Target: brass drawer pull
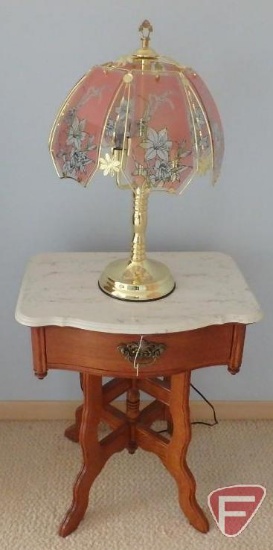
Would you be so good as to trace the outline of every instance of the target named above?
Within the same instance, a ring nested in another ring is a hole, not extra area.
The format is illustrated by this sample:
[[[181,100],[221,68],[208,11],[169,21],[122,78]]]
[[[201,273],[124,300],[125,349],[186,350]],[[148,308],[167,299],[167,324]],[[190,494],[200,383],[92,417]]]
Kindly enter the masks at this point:
[[[151,342],[144,340],[142,336],[139,342],[132,342],[124,344],[120,344],[117,348],[120,352],[129,362],[133,363],[135,368],[137,360],[137,366],[143,366],[151,364],[155,362],[163,353],[166,348],[166,344],[158,343]]]

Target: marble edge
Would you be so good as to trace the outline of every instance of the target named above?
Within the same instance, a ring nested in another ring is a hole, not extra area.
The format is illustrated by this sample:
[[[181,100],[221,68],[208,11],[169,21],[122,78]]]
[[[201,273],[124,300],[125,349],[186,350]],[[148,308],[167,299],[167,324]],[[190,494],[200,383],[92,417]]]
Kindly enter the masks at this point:
[[[247,325],[259,322],[263,317],[262,312],[258,311],[250,319],[250,315],[246,316],[236,316],[228,315],[224,317],[218,316],[213,320],[210,316],[202,318],[199,322],[195,321],[183,323],[175,323],[164,330],[156,325],[148,325],[142,324],[138,326],[134,325],[124,325],[110,324],[90,323],[77,319],[65,319],[58,317],[31,319],[20,313],[16,308],[15,317],[16,321],[22,325],[34,328],[40,327],[53,326],[77,328],[90,331],[117,334],[163,334],[193,330],[199,329],[208,326],[217,325],[221,325],[229,323],[235,323]]]

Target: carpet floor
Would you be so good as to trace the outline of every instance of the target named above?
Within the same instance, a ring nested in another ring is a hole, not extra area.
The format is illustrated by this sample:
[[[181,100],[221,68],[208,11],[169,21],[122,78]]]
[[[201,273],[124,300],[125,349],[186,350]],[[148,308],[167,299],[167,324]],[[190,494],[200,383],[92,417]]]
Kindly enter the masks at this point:
[[[84,519],[76,531],[65,539],[60,538],[57,533],[58,526],[71,502],[73,480],[81,466],[81,454],[80,447],[64,438],[62,433],[69,423],[64,421],[10,422],[2,421],[0,427],[0,550],[139,550],[223,550],[227,549],[252,550],[273,550],[273,421],[223,421],[213,427],[193,425],[193,436],[188,455],[188,462],[197,482],[197,497],[210,522],[210,532],[204,536],[193,529],[180,511],[175,483],[167,471],[155,455],[139,450],[133,456],[124,451],[115,455],[109,460],[91,488],[89,506]],[[267,494],[258,512],[243,532],[235,538],[227,538],[218,529],[207,506],[207,496],[214,489],[235,484],[260,484],[267,488]]]

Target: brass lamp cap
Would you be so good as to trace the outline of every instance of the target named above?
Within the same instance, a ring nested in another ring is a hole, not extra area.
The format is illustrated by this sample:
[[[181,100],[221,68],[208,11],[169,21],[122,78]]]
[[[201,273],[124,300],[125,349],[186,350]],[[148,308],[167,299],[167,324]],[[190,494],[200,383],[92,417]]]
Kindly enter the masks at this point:
[[[133,58],[150,59],[157,59],[159,56],[156,51],[152,49],[149,45],[151,32],[153,32],[153,28],[151,24],[148,20],[144,20],[140,26],[139,25],[139,30],[141,37],[141,47],[132,54]]]

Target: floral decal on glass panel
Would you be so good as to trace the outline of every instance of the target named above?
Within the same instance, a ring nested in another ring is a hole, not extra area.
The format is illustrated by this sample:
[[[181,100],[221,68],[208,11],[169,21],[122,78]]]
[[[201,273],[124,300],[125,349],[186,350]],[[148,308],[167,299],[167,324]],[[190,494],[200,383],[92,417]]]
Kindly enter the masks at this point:
[[[173,147],[173,142],[168,137],[167,129],[163,128],[158,132],[152,128],[148,127],[146,140],[140,143],[140,146],[146,149],[145,154],[145,161],[144,165],[137,165],[137,170],[133,175],[139,174],[139,169],[145,174],[152,187],[156,187],[159,188],[164,185],[165,189],[170,189],[174,186],[175,182],[179,181],[181,172],[187,169],[187,166],[183,164],[182,159],[190,155],[190,151],[186,149],[186,143],[182,142],[178,148],[177,146],[176,161],[171,161],[171,151]]]
[[[111,73],[101,67],[95,67],[81,79],[68,96],[55,121],[50,137],[50,151],[57,171],[60,177],[73,178],[86,187],[97,168],[101,137],[109,107],[122,83],[123,74],[119,72]]]
[[[62,170],[64,177],[70,177],[81,181],[82,174],[86,174],[87,166],[94,161],[89,154],[97,148],[97,146],[94,142],[94,135],[90,135],[85,131],[86,120],[84,119],[80,120],[76,115],[74,110],[71,110],[63,122],[67,124],[67,138],[65,144],[65,148],[60,150],[57,154],[57,158],[62,159],[63,163]]]
[[[188,107],[186,95],[181,90],[179,79],[175,76],[171,77],[171,86],[168,78],[157,79],[153,73],[145,74],[144,82],[141,73],[134,72],[133,78],[113,104],[106,121],[100,157],[100,167],[105,173],[106,159],[106,153],[114,158],[114,151],[120,151],[120,170],[118,176],[118,184],[122,186],[133,187],[146,184],[151,190],[158,189],[169,191],[179,191],[192,176],[194,172],[193,166],[194,162],[192,150],[190,123],[187,114]],[[114,170],[110,171],[114,176]],[[177,120],[181,121],[179,126]]]
[[[189,68],[186,68],[182,71],[190,83],[193,89],[200,99],[207,117],[208,123],[211,133],[213,157],[213,182],[216,182],[219,176],[224,154],[224,138],[221,120],[217,107],[206,85],[199,75]]]
[[[182,188],[193,171],[192,147],[189,121],[186,114],[186,97],[182,95],[177,76],[167,78],[161,77],[158,81],[153,75],[150,79],[149,88],[150,92],[146,97],[140,97],[139,106],[141,110],[141,115],[135,123],[139,133],[139,142],[135,144],[135,168],[132,174],[139,182],[141,176],[145,175],[148,185],[153,189],[177,192]]]

